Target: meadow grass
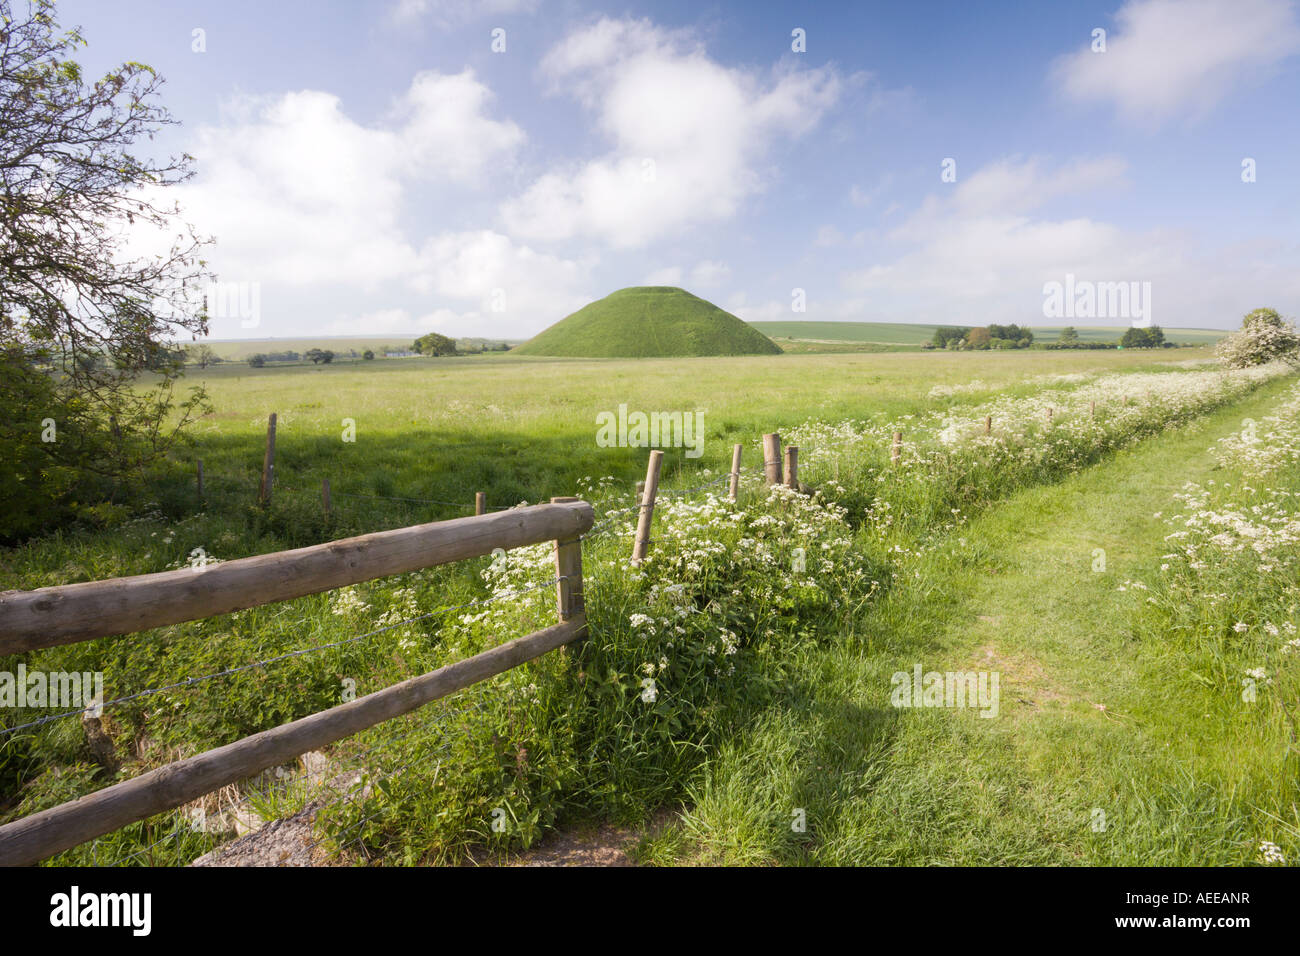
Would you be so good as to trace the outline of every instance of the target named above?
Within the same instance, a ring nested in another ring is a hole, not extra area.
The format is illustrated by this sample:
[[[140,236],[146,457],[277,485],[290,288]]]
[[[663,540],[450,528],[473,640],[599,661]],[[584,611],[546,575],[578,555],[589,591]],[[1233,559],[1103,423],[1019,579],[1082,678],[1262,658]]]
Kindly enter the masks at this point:
[[[211,369],[205,379],[217,410],[197,427],[192,455],[205,461],[210,494],[198,509],[187,461],[128,505],[113,527],[70,529],[4,552],[0,586],[25,588],[181,566],[197,547],[218,560],[463,513],[480,489],[495,507],[579,492],[615,518],[584,544],[592,640],[484,684],[473,708],[447,710],[452,729],[429,726],[440,708],[367,733],[332,750],[331,760],[407,768],[367,798],[333,807],[321,817],[341,847],[359,843],[395,862],[458,859],[475,845],[503,849],[532,843],[549,827],[584,818],[635,820],[686,795],[700,810],[666,838],[714,855],[719,831],[742,850],[726,859],[864,859],[864,834],[849,827],[823,852],[821,843],[771,830],[771,796],[810,795],[849,806],[862,781],[823,771],[839,756],[879,757],[879,731],[900,722],[897,713],[868,713],[856,701],[876,665],[871,635],[898,613],[942,619],[959,608],[941,583],[962,569],[936,565],[924,573],[934,604],[899,612],[898,583],[958,527],[936,508],[928,520],[881,535],[861,492],[853,513],[749,491],[741,510],[694,497],[664,500],[652,562],[636,574],[628,570],[630,484],[643,473],[645,451],[597,447],[594,416],[624,403],[641,410],[704,409],[707,441],[702,459],[668,452],[666,490],[715,479],[730,461],[730,444],[811,420],[891,422],[968,415],[984,400],[1032,401],[1044,393],[1085,389],[1105,372],[1169,370],[1167,354],[1020,353],[851,355],[623,362],[485,357],[321,369]],[[114,697],[336,641],[337,647],[145,697],[114,710],[111,723],[128,774],[337,703],[348,679],[360,695],[551,622],[545,547],[498,564],[484,559],[127,638],[30,654],[27,666],[105,670]],[[5,744],[4,783],[10,817],[104,785],[105,773],[88,761],[77,724],[64,720]],[[56,861],[127,860],[170,833],[148,861],[181,862],[218,840],[176,813],[125,830]],[[1019,436],[1040,450],[1040,466],[967,488],[958,469],[931,486],[935,503],[960,490],[971,511],[1080,467],[1031,429]],[[960,763],[929,767],[929,794],[957,786],[950,816],[1010,828]],[[253,506],[266,412],[280,413],[276,495],[269,510]],[[271,778],[197,808],[216,812],[237,798],[280,811],[301,805],[306,795]],[[720,767],[758,734],[792,769],[769,780],[762,761],[744,761],[743,774],[696,776],[700,766]],[[1104,424],[1133,441],[1179,418],[1173,406]],[[500,605],[450,612],[434,621],[402,625],[417,614],[472,602],[530,583],[539,589]],[[923,714],[953,744],[1010,753],[1011,740],[982,740]],[[822,762],[802,763],[818,733],[799,720],[807,708],[829,732],[854,735],[813,749]],[[711,785],[736,791],[723,824],[707,823]],[[317,496],[320,477],[333,481],[336,514],[326,521]],[[914,488],[876,484],[875,496],[904,505]],[[1017,766],[1008,756],[993,787],[1018,787]],[[1014,838],[1033,849],[1040,837],[1023,818]],[[353,497],[349,494],[444,499],[448,504]],[[646,666],[664,691],[646,701]],[[813,570],[790,575],[795,548]],[[346,418],[355,423],[356,443],[343,441]],[[490,826],[498,810],[510,820],[504,831]],[[781,852],[745,836],[779,839]],[[924,858],[899,850],[899,863]]]
[[[1163,519],[1184,482],[1225,476],[1206,446],[1275,406],[1289,381],[1265,385],[1257,396],[1138,445],[1055,483],[1025,488],[901,562],[889,594],[848,632],[801,651],[787,693],[764,704],[742,736],[727,742],[689,784],[681,821],[642,845],[647,862],[1020,865],[1241,865],[1261,862],[1260,847],[1267,840],[1291,861],[1300,850],[1296,747],[1281,685],[1295,680],[1294,665],[1272,640],[1271,654],[1239,638],[1224,618],[1245,618],[1266,642],[1263,626],[1296,621],[1297,602],[1262,593],[1257,576],[1238,571],[1231,585],[1236,607],[1206,614],[1225,582],[1150,604],[1132,579],[1159,581],[1170,528]],[[897,709],[890,705],[891,675],[920,664],[927,670],[996,671],[1001,675],[1001,711],[995,720],[971,710]],[[1240,677],[1267,658],[1271,686],[1255,706],[1242,705]],[[808,821],[804,834],[790,828],[796,808]],[[1278,479],[1293,490],[1300,473]],[[1273,605],[1260,621],[1249,609]]]

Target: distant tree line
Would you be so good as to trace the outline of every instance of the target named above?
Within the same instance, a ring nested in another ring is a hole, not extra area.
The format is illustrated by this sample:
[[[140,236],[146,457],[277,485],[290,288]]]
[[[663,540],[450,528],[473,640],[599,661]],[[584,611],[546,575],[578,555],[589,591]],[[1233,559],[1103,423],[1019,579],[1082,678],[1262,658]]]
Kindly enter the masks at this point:
[[[1132,327],[1126,330],[1118,341],[1085,341],[1080,338],[1076,329],[1070,325],[1064,328],[1056,342],[1048,343],[1043,347],[1050,350],[1073,350],[1175,348],[1177,344],[1166,339],[1162,329],[1158,326],[1154,325],[1148,328]]]
[[[976,350],[1030,348],[1035,341],[1031,329],[1013,324],[1005,325],[990,324],[989,326],[972,328],[946,326],[936,329],[930,342],[925,347],[929,349]],[[1176,347],[1176,343],[1167,340],[1160,326],[1153,325],[1147,328],[1134,327],[1127,329],[1118,341],[1086,341],[1080,338],[1078,331],[1072,326],[1065,327],[1056,341],[1041,344],[1042,348],[1051,350],[1074,349],[1080,350],[1170,348]]]
[[[268,363],[276,362],[281,363],[289,363],[301,361],[302,356],[297,351],[287,350],[286,351],[255,354],[248,359],[249,365],[256,368],[262,367]]]
[[[306,361],[316,364],[331,364],[336,358],[343,357],[372,361],[376,359],[376,353],[368,348],[361,352],[353,349],[338,353],[328,349],[313,348],[302,353],[292,350],[254,354],[248,357],[247,362],[251,367],[260,368],[273,363],[286,364]],[[495,343],[485,340],[464,340],[463,344],[452,338],[438,333],[429,333],[414,341],[411,348],[417,354],[429,356],[451,356],[491,351],[508,351],[510,347],[506,342]],[[215,363],[222,361],[207,345],[182,351],[179,355],[193,364]]]
[[[979,350],[1029,348],[1034,342],[1033,332],[1027,327],[1023,328],[1015,324],[1003,325],[991,324],[985,327],[966,328],[962,327],[941,327],[936,329],[929,346],[935,348],[954,350]]]
[[[492,342],[480,339],[458,340],[435,332],[431,332],[415,340],[412,347],[417,354],[436,357],[469,354],[491,351],[507,351],[511,348],[507,342]]]
[[[1174,347],[1175,343],[1168,341],[1159,326],[1153,325],[1147,328],[1131,327],[1126,330],[1119,342],[1120,348],[1167,348]]]

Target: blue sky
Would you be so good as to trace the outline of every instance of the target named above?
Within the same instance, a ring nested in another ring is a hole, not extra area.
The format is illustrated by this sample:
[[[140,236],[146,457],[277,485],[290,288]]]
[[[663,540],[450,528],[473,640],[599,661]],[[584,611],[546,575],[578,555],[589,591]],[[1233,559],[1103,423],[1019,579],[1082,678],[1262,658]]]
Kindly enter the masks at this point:
[[[164,103],[183,124],[159,139],[160,147],[193,152],[199,175],[173,192],[198,230],[218,239],[210,259],[224,284],[259,295],[256,325],[234,313],[213,317],[214,338],[419,332],[525,338],[593,298],[632,284],[678,284],[751,320],[782,319],[1058,324],[1042,314],[1047,281],[1150,282],[1152,320],[1164,326],[1230,327],[1257,305],[1300,312],[1300,12],[1292,0],[1131,0],[1121,3],[626,3],[532,0],[374,0],[350,3],[225,0],[61,0],[62,23],[83,26],[91,70],[125,59],[146,61],[165,75]],[[943,160],[955,160],[955,182],[941,181]],[[805,30],[806,51],[792,51],[794,29]],[[1255,182],[1242,182],[1245,159],[1254,160]],[[1105,51],[1092,50],[1096,30],[1105,30]],[[493,52],[495,29],[504,30],[504,51]]]

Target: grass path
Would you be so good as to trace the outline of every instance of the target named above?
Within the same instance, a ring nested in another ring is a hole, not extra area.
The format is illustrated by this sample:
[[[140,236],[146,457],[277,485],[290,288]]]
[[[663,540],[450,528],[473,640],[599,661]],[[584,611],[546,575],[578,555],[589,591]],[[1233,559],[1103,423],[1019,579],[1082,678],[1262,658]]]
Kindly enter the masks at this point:
[[[1168,529],[1155,513],[1172,511],[1172,495],[1187,481],[1213,479],[1210,443],[1266,411],[1290,381],[1269,385],[1242,402],[1130,449],[1061,483],[1020,492],[915,559],[885,602],[865,614],[859,634],[805,648],[779,701],[754,717],[699,776],[680,824],[644,844],[640,856],[648,862],[883,864],[1219,864],[1251,862],[1268,823],[1264,810],[1295,820],[1295,784],[1282,781],[1283,757],[1269,741],[1245,739],[1198,709],[1195,696],[1170,691],[1168,650],[1134,640],[1128,623],[1143,593],[1119,586],[1158,568]],[[970,710],[892,708],[890,676],[920,663],[925,670],[999,672],[1001,713],[989,720]],[[1105,571],[1094,571],[1097,549],[1105,551]]]

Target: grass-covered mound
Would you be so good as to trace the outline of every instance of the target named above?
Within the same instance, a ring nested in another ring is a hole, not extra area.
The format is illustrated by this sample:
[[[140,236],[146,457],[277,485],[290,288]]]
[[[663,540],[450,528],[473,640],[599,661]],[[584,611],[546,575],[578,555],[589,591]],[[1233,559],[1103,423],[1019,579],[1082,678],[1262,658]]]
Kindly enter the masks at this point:
[[[651,357],[779,354],[782,350],[768,338],[737,317],[680,288],[652,286],[625,288],[591,303],[547,329],[514,350],[516,354],[585,357]]]

